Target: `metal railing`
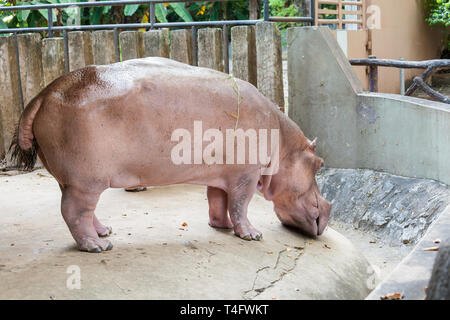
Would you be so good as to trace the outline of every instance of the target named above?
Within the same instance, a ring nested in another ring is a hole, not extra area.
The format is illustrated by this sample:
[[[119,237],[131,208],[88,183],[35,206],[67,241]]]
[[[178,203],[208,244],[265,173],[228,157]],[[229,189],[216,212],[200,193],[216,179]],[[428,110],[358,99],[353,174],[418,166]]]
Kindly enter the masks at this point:
[[[435,72],[439,69],[450,69],[450,59],[442,59],[422,61],[407,61],[401,60],[379,59],[372,55],[369,59],[353,59],[349,60],[350,64],[356,66],[369,66],[369,88],[371,92],[378,92],[378,67],[391,67],[403,69],[426,69],[421,75],[414,78],[413,82],[404,95],[411,96],[419,87],[430,96],[439,101],[445,103],[450,104],[450,97],[447,97],[431,88],[426,82],[432,75]]]
[[[42,32],[47,30],[49,37],[53,37],[53,31],[95,30],[104,29],[117,29],[165,28],[188,27],[220,26],[241,25],[253,25],[262,20],[235,20],[213,21],[174,22],[160,23],[156,23],[155,10],[154,5],[158,3],[181,3],[198,2],[198,0],[120,0],[116,1],[84,2],[47,4],[35,5],[7,6],[0,7],[0,11],[46,10],[47,14],[48,27],[34,27],[18,28],[0,29],[0,33]],[[117,6],[134,5],[132,4],[149,5],[150,23],[103,24],[95,25],[54,26],[52,21],[53,17],[53,9],[94,7]],[[283,22],[301,22],[315,24],[314,16],[306,17],[272,17],[269,15],[270,9],[268,0],[264,0],[264,21]],[[315,0],[311,0],[310,13],[314,13]],[[227,2],[235,0],[211,0],[211,2]]]

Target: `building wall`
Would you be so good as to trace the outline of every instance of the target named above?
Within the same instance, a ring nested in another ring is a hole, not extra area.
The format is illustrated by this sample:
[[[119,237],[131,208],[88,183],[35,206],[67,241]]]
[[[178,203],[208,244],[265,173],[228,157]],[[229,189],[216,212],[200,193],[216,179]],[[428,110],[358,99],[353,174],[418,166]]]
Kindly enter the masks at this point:
[[[425,13],[422,0],[367,0],[367,9],[374,5],[379,7],[380,19],[381,24],[379,29],[333,32],[336,36],[340,32],[347,32],[347,49],[343,48],[349,59],[356,58],[367,58],[370,53],[381,59],[398,59],[402,57],[406,60],[414,61],[434,59],[439,59],[444,37],[442,28],[431,28],[425,20]],[[395,68],[379,68],[379,92],[388,93],[400,93],[400,70]],[[368,90],[368,76],[365,67],[353,67],[364,86]],[[423,70],[412,69],[404,71],[407,82],[417,75],[423,72]],[[371,37],[371,48],[367,44]],[[370,19],[371,15],[366,18]]]

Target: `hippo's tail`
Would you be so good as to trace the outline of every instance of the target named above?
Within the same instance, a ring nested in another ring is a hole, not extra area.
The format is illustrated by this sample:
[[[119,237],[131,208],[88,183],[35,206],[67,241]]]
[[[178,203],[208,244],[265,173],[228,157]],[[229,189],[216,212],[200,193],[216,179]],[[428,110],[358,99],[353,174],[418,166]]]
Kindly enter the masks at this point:
[[[23,112],[19,121],[19,124],[14,135],[12,142],[9,148],[12,160],[16,165],[19,168],[31,171],[33,169],[37,159],[38,145],[33,133],[33,121],[41,105],[41,99],[38,95],[29,103]]]

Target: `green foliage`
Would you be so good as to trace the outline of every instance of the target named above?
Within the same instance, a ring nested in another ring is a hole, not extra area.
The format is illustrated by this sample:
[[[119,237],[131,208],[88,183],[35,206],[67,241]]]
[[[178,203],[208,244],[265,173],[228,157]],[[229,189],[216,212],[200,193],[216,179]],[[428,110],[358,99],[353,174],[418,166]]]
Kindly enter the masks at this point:
[[[450,27],[450,0],[425,0],[425,6],[428,12],[428,17],[427,15],[426,21],[431,25],[442,25],[446,27]]]
[[[155,4],[155,11],[156,21],[164,23],[169,22],[181,22],[221,20],[225,17],[230,20],[236,19],[241,20],[248,19],[248,1],[240,0],[241,1],[222,2],[201,1],[190,3],[159,3]],[[88,8],[68,8],[53,10],[53,25],[75,25],[79,24],[84,25],[136,22],[149,23],[149,7],[146,3],[145,5],[127,5],[123,7],[116,6],[116,7],[109,6]],[[11,11],[5,12],[0,12],[0,28],[35,27],[44,27],[48,25],[47,18],[47,10],[27,10],[16,12]],[[0,6],[27,5],[78,2],[85,2],[88,0],[33,0],[29,1],[9,0],[0,0]]]
[[[443,26],[447,28],[450,27],[450,0],[424,0],[427,13],[426,21],[432,26]],[[447,50],[450,50],[450,33],[447,37]]]
[[[127,5],[123,7],[113,7],[121,9],[119,17],[123,16],[125,21],[118,20],[116,15],[111,14],[113,6],[86,8],[65,8],[61,10],[53,10],[53,21],[54,25],[95,24],[133,22],[149,22],[149,9],[148,4],[145,5]],[[44,27],[48,25],[48,12],[45,8],[44,10],[27,10],[16,12],[0,12],[0,27],[5,28],[28,27]],[[171,17],[171,21],[193,21],[192,15],[186,7],[184,3],[169,3],[165,4],[159,3],[155,5],[155,15],[158,22],[168,22],[167,17]],[[35,0],[27,1],[5,0],[0,0],[0,6],[47,4],[77,2],[86,2],[86,0]]]

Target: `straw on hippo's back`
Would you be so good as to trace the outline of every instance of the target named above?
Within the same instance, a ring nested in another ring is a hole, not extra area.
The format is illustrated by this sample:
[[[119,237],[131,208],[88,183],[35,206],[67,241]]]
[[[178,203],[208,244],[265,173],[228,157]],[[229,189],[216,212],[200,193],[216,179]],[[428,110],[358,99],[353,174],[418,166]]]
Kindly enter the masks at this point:
[[[214,227],[234,228],[235,235],[248,240],[261,240],[261,233],[252,226],[247,217],[247,207],[256,189],[260,190],[267,199],[274,202],[276,214],[284,224],[294,226],[314,236],[323,232],[328,220],[331,206],[320,194],[315,181],[315,174],[324,161],[314,155],[315,143],[307,139],[299,128],[281,112],[252,85],[223,73],[203,68],[194,67],[163,58],[145,58],[104,66],[90,66],[62,76],[53,82],[31,101],[22,114],[18,129],[18,134],[11,147],[19,165],[31,169],[38,154],[46,168],[59,183],[62,193],[61,212],[80,250],[98,252],[113,248],[109,241],[100,237],[109,235],[112,228],[101,225],[94,213],[100,194],[107,188],[131,188],[182,183],[206,184],[209,207],[210,225]],[[229,164],[191,163],[175,164],[171,158],[171,150],[177,144],[172,135],[178,128],[193,134],[194,123],[201,123],[203,130],[214,129],[224,133],[227,129],[279,130],[279,139],[276,144],[279,149],[279,158],[271,152],[269,161],[278,163],[279,171],[271,175],[261,175],[261,163]]]

